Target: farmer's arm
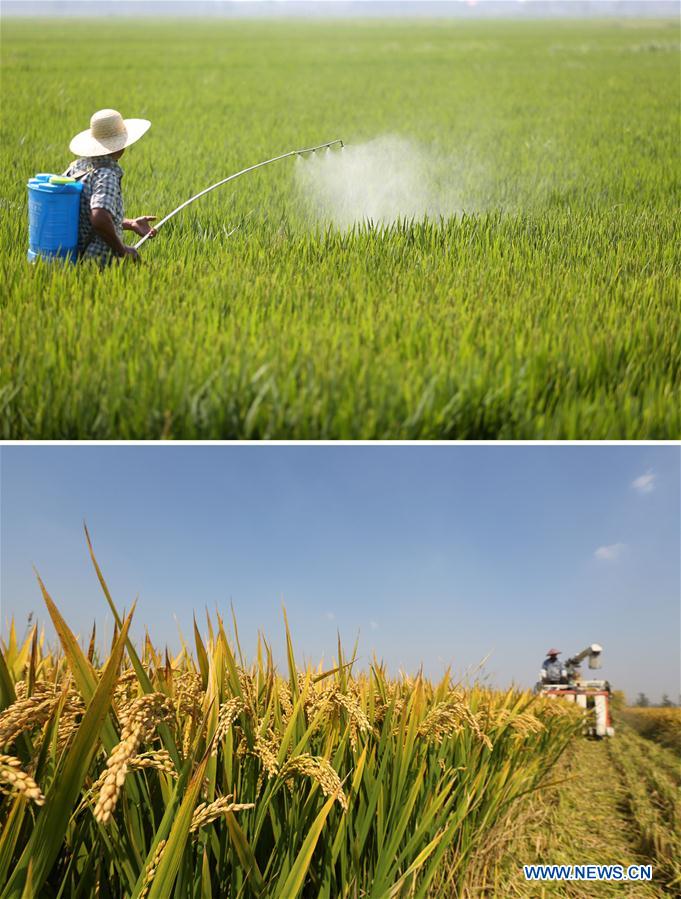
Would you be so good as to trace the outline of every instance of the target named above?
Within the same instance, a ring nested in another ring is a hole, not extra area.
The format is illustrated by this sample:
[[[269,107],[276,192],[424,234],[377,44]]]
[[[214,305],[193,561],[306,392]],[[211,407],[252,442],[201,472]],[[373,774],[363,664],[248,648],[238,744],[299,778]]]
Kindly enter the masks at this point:
[[[136,261],[138,257],[137,251],[132,247],[125,244],[121,241],[116,231],[113,219],[109,211],[101,207],[91,208],[91,220],[92,226],[96,234],[101,237],[117,256],[121,257],[130,256]]]

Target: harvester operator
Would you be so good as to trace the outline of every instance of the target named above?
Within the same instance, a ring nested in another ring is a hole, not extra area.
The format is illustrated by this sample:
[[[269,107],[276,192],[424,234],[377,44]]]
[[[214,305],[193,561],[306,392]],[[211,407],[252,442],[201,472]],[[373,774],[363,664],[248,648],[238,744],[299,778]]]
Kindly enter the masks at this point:
[[[567,682],[567,672],[558,658],[560,651],[554,648],[547,650],[547,656],[542,665],[542,682],[545,684],[563,684]]]

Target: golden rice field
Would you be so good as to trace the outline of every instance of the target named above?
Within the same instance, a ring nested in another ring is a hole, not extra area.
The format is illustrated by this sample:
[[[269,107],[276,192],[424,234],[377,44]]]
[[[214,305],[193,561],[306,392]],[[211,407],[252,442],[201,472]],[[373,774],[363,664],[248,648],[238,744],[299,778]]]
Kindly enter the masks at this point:
[[[522,799],[542,786],[580,725],[578,713],[568,704],[543,701],[527,692],[455,685],[448,674],[435,684],[420,675],[391,677],[380,663],[360,672],[339,644],[337,662],[331,670],[299,669],[286,625],[287,663],[278,671],[270,645],[261,637],[254,661],[244,659],[235,625],[229,636],[221,618],[208,619],[174,658],[156,649],[150,636],[137,648],[128,636],[132,614],[120,615],[93,557],[104,593],[118,626],[104,659],[94,639],[80,643],[40,582],[58,644],[50,647],[35,626],[18,640],[13,625],[0,653],[0,891],[1,899],[87,897],[207,899],[211,897],[321,897],[420,897],[464,894],[475,874],[474,855]]]
[[[640,734],[674,750],[681,755],[681,708],[677,707],[629,707],[621,711],[622,718]]]

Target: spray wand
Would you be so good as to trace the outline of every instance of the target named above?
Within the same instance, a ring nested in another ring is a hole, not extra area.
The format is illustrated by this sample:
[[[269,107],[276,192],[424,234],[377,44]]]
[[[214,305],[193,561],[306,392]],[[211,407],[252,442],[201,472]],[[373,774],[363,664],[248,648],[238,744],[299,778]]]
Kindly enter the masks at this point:
[[[344,144],[341,138],[315,147],[296,150],[281,155],[249,167],[229,176],[206,188],[184,202],[158,222],[154,227],[155,232],[178,213],[200,197],[221,186],[247,173],[280,160],[294,156],[301,156],[307,153],[311,153],[339,144],[342,149]],[[133,246],[137,250],[148,240],[150,235],[146,234]]]

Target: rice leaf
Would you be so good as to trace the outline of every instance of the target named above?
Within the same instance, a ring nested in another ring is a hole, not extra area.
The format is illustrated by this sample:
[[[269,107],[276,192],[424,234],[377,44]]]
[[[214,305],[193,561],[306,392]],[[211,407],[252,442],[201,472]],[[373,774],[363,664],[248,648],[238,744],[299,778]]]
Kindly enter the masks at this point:
[[[113,650],[75,736],[69,752],[65,755],[51,787],[46,796],[45,804],[37,817],[36,824],[13,873],[2,895],[2,899],[19,899],[28,880],[29,865],[34,890],[39,893],[60,850],[72,812],[73,807],[93,758],[98,749],[102,730],[110,705],[133,612],[131,612],[124,623],[118,640]]]

